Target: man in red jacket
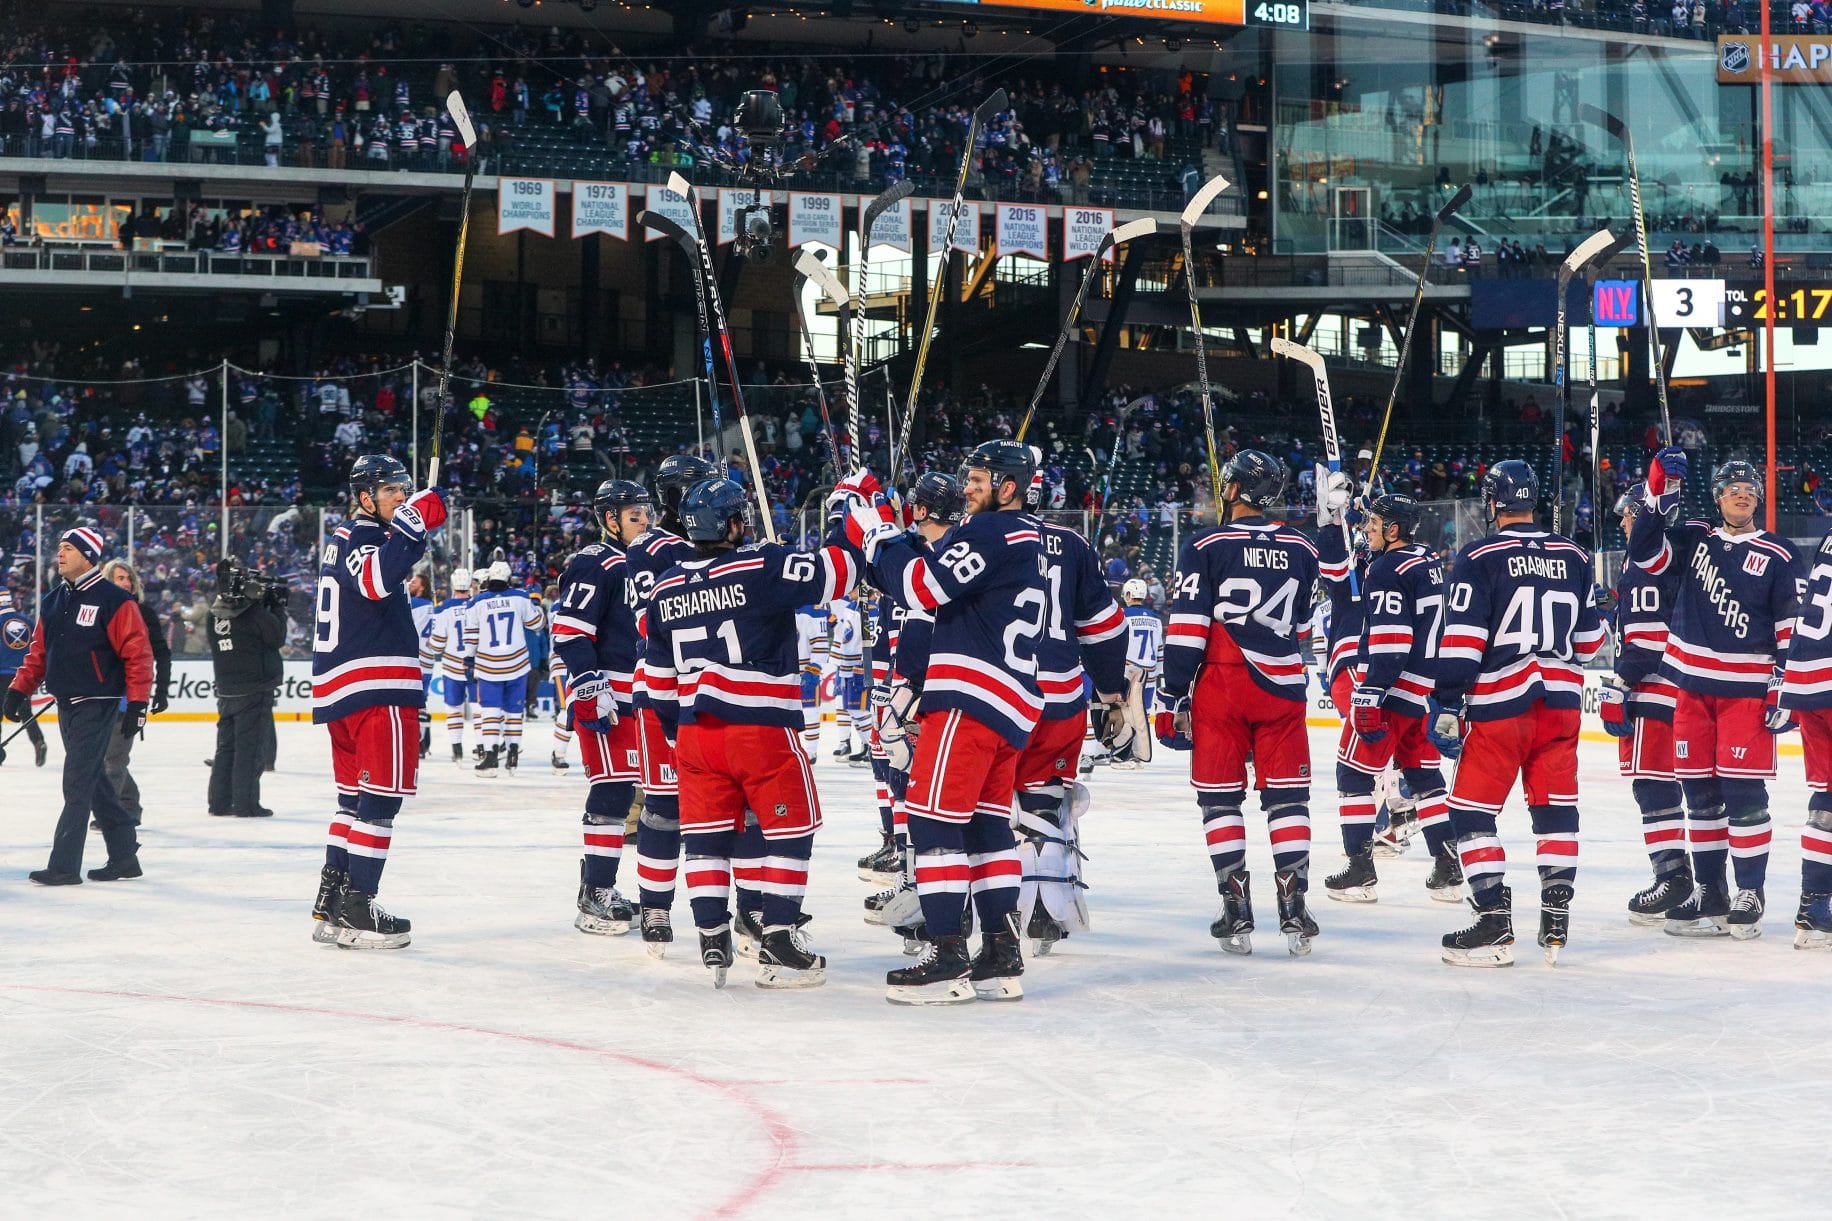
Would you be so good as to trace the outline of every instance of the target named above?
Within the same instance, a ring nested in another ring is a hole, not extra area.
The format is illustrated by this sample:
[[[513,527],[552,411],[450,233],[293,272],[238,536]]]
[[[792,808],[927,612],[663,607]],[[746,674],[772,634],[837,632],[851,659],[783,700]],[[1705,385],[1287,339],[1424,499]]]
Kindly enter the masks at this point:
[[[3,714],[14,722],[26,719],[32,695],[42,683],[56,700],[60,734],[65,750],[62,807],[47,868],[28,875],[40,885],[80,884],[84,840],[92,812],[109,851],[106,865],[88,872],[92,881],[141,877],[134,824],[104,772],[103,760],[113,734],[138,735],[145,722],[154,672],[153,654],[143,619],[131,594],[101,577],[102,535],[92,527],[78,527],[62,534],[55,563],[62,582],[45,598],[27,657],[4,696]]]

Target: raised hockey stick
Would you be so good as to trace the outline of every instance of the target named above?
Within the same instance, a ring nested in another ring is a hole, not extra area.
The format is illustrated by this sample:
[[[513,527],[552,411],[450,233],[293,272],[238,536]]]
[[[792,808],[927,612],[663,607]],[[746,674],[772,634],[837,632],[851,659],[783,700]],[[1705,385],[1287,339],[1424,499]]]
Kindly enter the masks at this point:
[[[1600,408],[1596,346],[1597,338],[1594,291],[1596,275],[1594,268],[1585,273],[1589,288],[1588,341],[1589,434],[1592,459],[1593,536],[1592,540],[1593,582],[1599,591],[1604,590],[1603,579],[1602,537],[1605,514],[1613,512],[1613,502],[1607,509],[1602,502],[1600,428]],[[1606,612],[1614,607],[1600,604],[1604,594],[1599,592],[1599,609]]]
[[[907,179],[892,185],[861,208],[856,252],[853,267],[853,289],[851,300],[857,304],[850,313],[850,325],[844,326],[842,333],[849,336],[845,366],[849,432],[855,453],[862,452],[860,427],[861,407],[860,375],[865,359],[865,313],[866,279],[869,263],[870,240],[878,221],[885,212],[913,194],[915,184]],[[895,478],[895,463],[893,459],[888,478]]]
[[[1614,249],[1620,249],[1620,242],[1612,231],[1605,228],[1579,243],[1562,262],[1556,274],[1556,301],[1554,345],[1555,426],[1551,525],[1554,532],[1560,532],[1562,523],[1564,458],[1564,429],[1569,397],[1567,326],[1567,304],[1568,288],[1572,277]]]
[[[828,448],[828,463],[836,483],[847,473],[843,468],[840,452],[820,374],[804,304],[803,284],[810,282],[840,310],[841,334],[845,333],[851,304],[844,286],[811,249],[803,247],[794,266],[796,277],[794,299],[802,333],[804,350],[814,387]]]
[[[651,209],[637,213],[638,223],[674,241],[683,251],[690,263],[689,274],[695,293],[702,358],[702,370],[707,386],[714,438],[714,449],[722,458],[725,452],[716,370],[712,352],[712,329],[704,279],[700,271],[698,239],[672,218]]]
[[[1652,362],[1661,416],[1663,442],[1671,446],[1673,437],[1666,381],[1664,354],[1651,291],[1651,260],[1635,149],[1631,130],[1623,120],[1591,104],[1580,106],[1580,117],[1585,121],[1604,128],[1623,145],[1627,161],[1635,239],[1640,249],[1642,268],[1643,299],[1646,307]]]
[[[461,94],[454,89],[446,97],[446,106],[463,142],[466,155],[459,230],[455,250],[447,320],[443,338],[442,359],[438,375],[436,411],[430,450],[428,487],[436,487],[439,480],[442,441],[448,406],[449,386],[459,308],[459,301],[470,214],[470,204],[477,162],[476,132]]]
[[[1374,451],[1368,479],[1370,489],[1379,477],[1380,462],[1396,402],[1401,389],[1436,245],[1443,225],[1455,215],[1471,198],[1472,188],[1466,183],[1436,213],[1432,222],[1421,268],[1398,351],[1395,372]]]
[[[1224,177],[1217,175],[1199,188],[1180,216],[1180,236],[1192,334],[1196,347],[1201,406],[1206,436],[1207,454],[1211,479],[1214,509],[1218,521],[1223,520],[1222,487],[1215,433],[1211,389],[1206,362],[1206,344],[1200,316],[1197,285],[1194,278],[1193,231],[1214,201],[1230,184]]]
[[[1076,325],[1088,293],[1105,258],[1119,246],[1157,231],[1157,220],[1147,217],[1118,226],[1104,234],[1072,300],[1067,316],[1059,332],[1015,437],[1016,441],[1023,442],[1042,398],[1055,371],[1069,336]]]
[[[1271,338],[1270,347],[1274,354],[1298,361],[1309,369],[1314,379],[1327,467],[1332,474],[1342,470],[1340,442],[1333,411],[1333,399],[1330,387],[1327,366],[1322,355],[1310,347],[1279,336]],[[1346,548],[1352,554],[1354,545],[1346,515],[1339,522]],[[1359,599],[1358,581],[1352,561],[1349,572],[1351,595]],[[1320,488],[1317,493],[1320,499],[1324,491]]]

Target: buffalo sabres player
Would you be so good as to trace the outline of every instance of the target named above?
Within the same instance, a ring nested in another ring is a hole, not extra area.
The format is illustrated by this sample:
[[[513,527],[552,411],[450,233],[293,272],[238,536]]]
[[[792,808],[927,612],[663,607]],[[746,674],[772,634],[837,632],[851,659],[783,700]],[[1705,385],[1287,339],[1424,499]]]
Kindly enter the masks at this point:
[[[471,596],[472,574],[467,568],[455,568],[450,575],[450,597],[436,606],[422,638],[420,660],[423,670],[430,670],[439,680],[446,709],[445,723],[454,764],[462,764],[464,757],[463,744],[467,707],[476,703],[475,681],[471,678],[469,658],[463,653],[464,615]]]
[[[532,667],[529,638],[544,625],[544,614],[522,589],[510,589],[511,570],[507,561],[498,560],[484,573],[483,586],[464,611],[465,652],[472,664],[481,714],[480,738],[484,747],[484,756],[474,771],[484,777],[496,776],[500,765],[513,774],[518,768],[528,677]]]
[[[1109,766],[1117,770],[1137,770],[1150,761],[1153,739],[1150,729],[1150,719],[1156,707],[1158,686],[1161,681],[1164,634],[1163,620],[1151,605],[1149,587],[1145,581],[1135,577],[1127,580],[1122,587],[1121,598],[1124,609],[1127,648],[1126,659],[1126,693],[1123,710],[1126,721],[1124,737],[1116,745],[1109,758]]]

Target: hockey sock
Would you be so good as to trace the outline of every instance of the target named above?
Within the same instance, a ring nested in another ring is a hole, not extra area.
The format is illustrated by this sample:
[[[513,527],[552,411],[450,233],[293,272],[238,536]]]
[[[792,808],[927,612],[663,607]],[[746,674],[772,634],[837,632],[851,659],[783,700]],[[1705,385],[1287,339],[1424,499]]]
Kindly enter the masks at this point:
[[[874,738],[871,767],[875,783],[875,794],[882,832],[888,835],[893,832],[893,814],[889,780],[890,767],[887,760],[875,744]]]
[[[1722,889],[1727,881],[1729,824],[1718,779],[1713,778],[1682,781],[1682,786],[1687,807],[1687,836],[1695,880],[1700,884],[1711,883]]]
[[[505,722],[504,731],[505,745],[519,748],[521,741],[524,715],[520,713],[510,713],[505,715]]]
[[[666,909],[671,907],[675,891],[681,844],[677,795],[646,795],[637,830],[637,866],[640,902],[642,907]]]
[[[1737,889],[1762,889],[1765,883],[1772,833],[1766,786],[1762,780],[1728,777],[1720,782],[1725,801],[1729,850]]]
[[[1415,796],[1418,825],[1428,853],[1434,857],[1453,844],[1453,834],[1448,810],[1446,785],[1441,768],[1403,768],[1402,775],[1408,787]]]
[[[556,709],[556,717],[553,732],[554,753],[563,754],[572,741],[575,733],[568,722],[564,707]]]
[[[1810,799],[1808,818],[1802,830],[1802,880],[1801,889],[1803,894],[1821,894],[1832,893],[1832,793],[1814,793]]]
[[[1276,871],[1296,872],[1301,889],[1307,889],[1311,839],[1310,818],[1308,806],[1309,792],[1307,787],[1274,788],[1268,787],[1261,792],[1261,803],[1267,817],[1269,836]]]
[[[1536,805],[1529,807],[1530,823],[1536,838],[1536,859],[1542,887],[1555,883],[1574,884],[1578,858],[1578,809],[1570,805]]]
[[[977,814],[962,831],[969,872],[969,890],[983,931],[1003,931],[1007,926],[1007,917],[1017,910],[1023,873],[1017,841],[1008,819],[1003,816]]]
[[[686,855],[684,874],[685,888],[696,927],[703,931],[711,931],[730,924],[729,896],[732,884],[731,854],[737,834],[729,830],[695,833],[683,836]]]
[[[955,936],[961,934],[964,906],[970,889],[971,869],[965,847],[964,829],[960,824],[918,815],[909,824],[915,863],[915,884],[930,937]]]
[[[764,929],[793,928],[800,917],[807,884],[808,866],[813,836],[808,835],[766,840],[767,855],[763,859],[759,883],[762,893],[761,924]]]
[[[1373,776],[1338,762],[1336,770],[1336,782],[1339,795],[1340,828],[1345,855],[1353,856],[1367,848],[1374,834],[1377,805],[1374,794],[1375,780]]]
[[[1460,806],[1453,797],[1449,804],[1449,813],[1463,871],[1473,899],[1481,906],[1498,901],[1505,875],[1506,858],[1504,849],[1496,833],[1496,813]]]
[[[744,830],[737,834],[732,856],[732,874],[740,909],[747,912],[759,912],[764,904],[761,885],[764,861],[769,851],[754,812],[747,810]]]
[[[358,807],[358,797],[354,794],[339,794],[338,807],[332,818],[327,835],[326,848],[326,863],[342,873],[348,874],[348,838],[350,826]]]
[[[465,719],[462,707],[454,709],[448,707],[445,723],[449,745],[462,748],[465,728]]]
[[[351,889],[372,896],[379,894],[379,884],[391,842],[393,821],[402,804],[402,798],[363,793],[359,798],[356,816],[350,825],[347,835],[348,855],[348,873]]]
[[[1665,780],[1635,779],[1632,783],[1633,794],[1641,813],[1644,842],[1656,876],[1661,878],[1684,871],[1689,865],[1685,849],[1685,823],[1680,785],[1677,781]]]
[[[1202,792],[1198,794],[1198,803],[1209,853],[1218,884],[1224,884],[1227,877],[1243,867],[1245,855],[1245,834],[1242,810],[1243,794],[1240,790],[1227,792]]]
[[[591,784],[582,821],[586,885],[596,888],[611,888],[615,886],[625,839],[625,827],[629,810],[634,798],[633,783],[612,781]]]

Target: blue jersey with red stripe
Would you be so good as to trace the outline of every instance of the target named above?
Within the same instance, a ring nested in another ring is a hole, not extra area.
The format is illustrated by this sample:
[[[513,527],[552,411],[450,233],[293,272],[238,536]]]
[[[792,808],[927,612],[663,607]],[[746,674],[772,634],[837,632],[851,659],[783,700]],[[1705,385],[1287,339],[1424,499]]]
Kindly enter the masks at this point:
[[[776,543],[761,543],[705,559],[693,559],[670,568],[655,585],[648,605],[644,679],[649,703],[665,724],[690,724],[705,716],[731,723],[801,728],[803,723],[797,608],[834,599],[858,581],[859,568],[851,553],[835,545],[807,554]]]
[[[1812,564],[1801,600],[1797,626],[1788,647],[1780,703],[1786,707],[1800,709],[1818,709],[1832,707],[1832,533],[1828,533],[1812,556]]]
[[[1123,695],[1125,690],[1126,630],[1124,615],[1103,575],[1101,561],[1087,540],[1073,530],[1025,517],[1040,532],[1045,554],[1049,614],[1038,649],[1038,682],[1045,703],[1041,719],[1060,720],[1084,714],[1088,701],[1084,677],[1091,678],[1098,694]]]
[[[1663,573],[1654,574],[1634,563],[1624,564],[1616,584],[1615,624],[1617,635],[1616,677],[1629,690],[1628,701],[1632,714],[1670,723],[1675,713],[1677,688],[1669,677],[1659,672],[1667,644],[1679,572],[1678,565],[1669,565]]]
[[[1188,695],[1204,662],[1244,662],[1257,685],[1279,698],[1303,702],[1306,688],[1305,660],[1314,593],[1320,572],[1317,548],[1307,537],[1285,524],[1254,515],[1197,534],[1182,549],[1166,634],[1163,692],[1173,700]]]
[[[327,723],[364,708],[379,706],[424,706],[419,655],[421,644],[405,582],[427,546],[424,532],[400,516],[392,527],[361,511],[339,527],[321,552],[313,643],[313,722]]]
[[[1656,577],[1676,569],[1673,612],[1660,671],[1684,691],[1723,697],[1765,697],[1768,681],[1785,663],[1799,602],[1799,582],[1806,573],[1799,552],[1788,539],[1758,529],[1736,535],[1702,521],[1685,521],[1668,528],[1651,511],[1637,514],[1629,535],[1629,559]]]
[[[1434,683],[1438,645],[1444,616],[1444,578],[1442,566],[1434,552],[1422,544],[1412,543],[1383,551],[1370,562],[1361,594],[1365,613],[1360,645],[1361,669],[1356,684],[1384,692],[1380,706],[1407,716],[1424,716]]]
[[[1326,528],[1320,531],[1317,540],[1320,573],[1329,608],[1325,645],[1327,654],[1325,670],[1326,685],[1333,682],[1338,672],[1359,662],[1364,616],[1364,602],[1353,593],[1357,585],[1350,580],[1351,569],[1356,569],[1357,582],[1366,583],[1366,564],[1351,556],[1348,543],[1340,529]]]
[[[881,544],[871,568],[875,582],[911,607],[934,614],[934,623],[919,712],[958,710],[994,731],[1014,747],[1022,750],[1043,712],[1043,697],[1038,681],[1040,639],[1046,630],[1049,610],[1046,556],[1038,523],[1019,512],[979,512],[952,528],[932,549],[905,535]]]
[[[608,541],[589,545],[573,555],[562,573],[553,614],[554,652],[573,677],[596,671],[608,681],[620,714],[633,705],[636,664],[642,646],[636,624],[637,599],[624,549]]]
[[[639,635],[646,630],[646,610],[655,585],[663,573],[677,564],[693,559],[695,555],[692,543],[658,526],[645,532],[629,544],[624,553],[627,571],[635,599],[635,614]],[[643,649],[638,648],[634,702],[639,707],[649,704],[644,677]]]
[[[1595,606],[1588,553],[1568,539],[1524,523],[1502,526],[1496,534],[1466,546],[1453,560],[1436,679],[1437,699],[1449,708],[1462,703],[1470,721],[1496,721],[1519,715],[1542,699],[1548,708],[1581,708],[1584,665],[1598,651],[1605,633]]]

